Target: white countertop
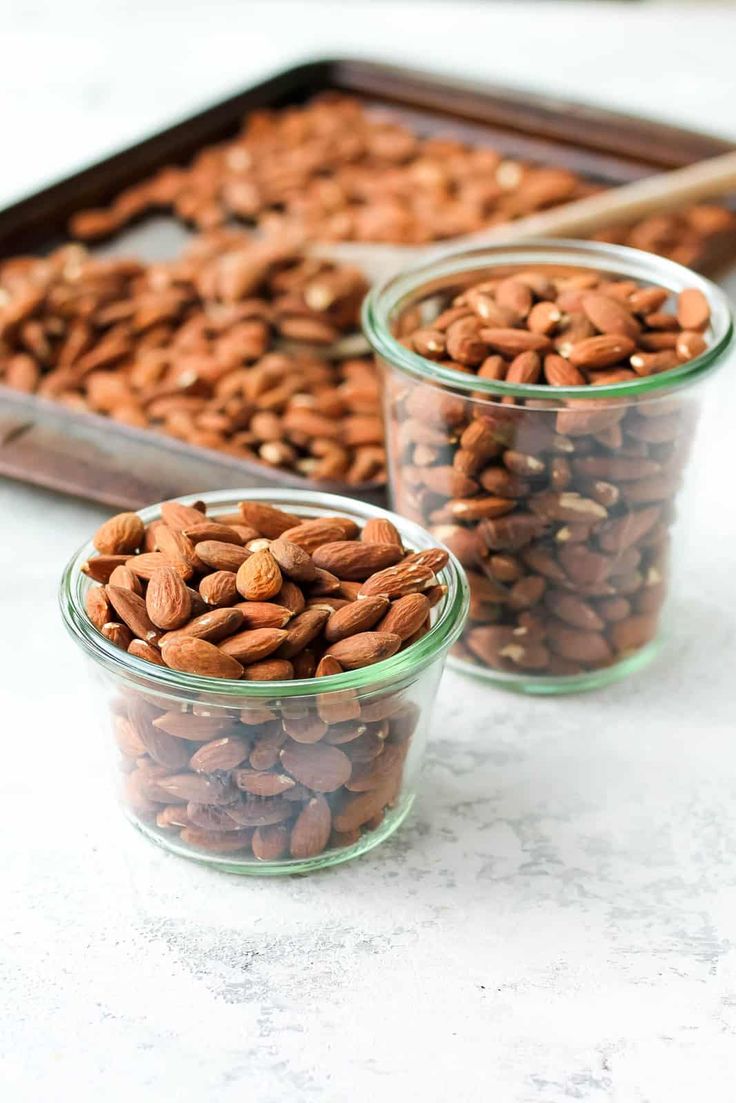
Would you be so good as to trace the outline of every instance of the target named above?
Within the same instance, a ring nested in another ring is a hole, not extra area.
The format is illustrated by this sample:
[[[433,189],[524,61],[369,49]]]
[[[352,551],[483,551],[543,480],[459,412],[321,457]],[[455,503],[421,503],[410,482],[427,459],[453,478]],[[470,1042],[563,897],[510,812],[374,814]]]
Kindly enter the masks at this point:
[[[60,627],[54,596],[61,565],[105,514],[97,507],[6,482],[0,486],[3,729],[0,820],[4,825],[0,919],[0,1094],[11,1103],[61,1100],[363,1103],[372,1099],[475,1103],[669,1103],[732,1100],[735,1058],[736,779],[733,435],[736,384],[722,374],[701,432],[696,478],[682,512],[686,530],[670,640],[660,660],[637,678],[592,695],[556,700],[522,700],[448,674],[440,690],[428,766],[415,812],[396,838],[355,863],[309,878],[263,882],[216,875],[158,851],[126,826],[110,806],[106,736],[89,702],[82,660]],[[68,3],[54,6],[20,0],[3,17],[3,151],[0,196],[4,201],[297,57],[343,53],[392,56],[430,67],[573,94],[736,135],[734,118],[736,11],[722,5],[692,9],[599,4],[286,3]]]

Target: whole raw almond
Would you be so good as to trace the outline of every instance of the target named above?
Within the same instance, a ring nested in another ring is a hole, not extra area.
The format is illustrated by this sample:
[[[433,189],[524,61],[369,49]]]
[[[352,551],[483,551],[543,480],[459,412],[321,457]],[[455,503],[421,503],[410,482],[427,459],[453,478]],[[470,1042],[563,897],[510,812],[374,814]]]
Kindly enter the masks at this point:
[[[350,758],[337,747],[325,743],[309,744],[289,742],[280,750],[280,759],[286,771],[306,788],[323,793],[336,791],[347,782],[352,772],[352,764]]]
[[[102,554],[111,555],[131,554],[137,551],[143,540],[145,529],[144,523],[135,512],[123,512],[109,519],[99,527],[93,538],[93,543],[96,549]]]
[[[317,568],[310,555],[303,548],[282,536],[272,541],[269,548],[270,553],[276,561],[282,573],[298,583],[310,583],[315,581],[317,577]]]
[[[127,626],[119,622],[110,621],[104,624],[100,630],[101,634],[110,642],[123,650],[127,650],[133,641],[133,634]]]
[[[189,761],[190,768],[196,772],[211,773],[220,770],[230,770],[240,765],[249,756],[250,746],[246,740],[236,736],[227,736],[204,744],[198,748]]]
[[[241,825],[250,827],[265,826],[282,822],[290,818],[293,813],[293,805],[287,801],[278,797],[268,798],[251,797],[240,803],[229,805],[227,809],[228,814]]]
[[[313,554],[314,563],[319,567],[332,573],[341,579],[352,581],[363,581],[376,572],[397,563],[402,557],[402,549],[394,543],[382,544],[360,542],[348,540],[326,543],[317,548]]]
[[[582,299],[582,307],[585,314],[595,327],[602,334],[609,334],[622,335],[636,341],[640,333],[640,326],[630,311],[625,305],[607,295],[596,292],[591,292],[584,295]]]
[[[377,517],[369,519],[365,524],[360,535],[360,540],[366,543],[395,544],[403,550],[402,540],[397,528],[388,518]]]
[[[174,500],[162,503],[161,509],[161,517],[164,523],[175,531],[182,531],[186,528],[199,524],[205,519],[203,513],[192,506]]]
[[[710,308],[707,298],[699,289],[692,288],[681,291],[678,296],[677,305],[677,321],[683,330],[698,331],[706,328],[710,320]]]
[[[250,848],[252,833],[248,830],[238,830],[230,832],[220,831],[208,831],[191,826],[181,830],[180,837],[184,843],[197,849],[220,853],[233,853]]]
[[[110,575],[109,584],[118,587],[130,590],[140,595],[144,592],[140,579],[127,566],[117,566]]]
[[[378,626],[378,631],[396,634],[404,642],[421,628],[430,613],[430,603],[427,597],[421,593],[411,593],[403,596],[394,601]],[[356,604],[363,605],[371,599],[365,599]]]
[[[231,571],[216,571],[200,579],[199,593],[207,605],[217,607],[226,607],[234,605],[239,599],[236,583],[236,573]]]
[[[375,631],[359,633],[330,645],[328,652],[345,670],[355,670],[382,661],[396,653],[401,645],[401,638],[394,633],[380,632]]]
[[[196,553],[205,564],[217,571],[237,572],[241,565],[252,557],[250,551],[239,545],[218,540],[206,540],[196,544]]]
[[[242,629],[269,628],[283,628],[288,624],[293,615],[289,609],[275,602],[261,602],[241,601],[234,607],[242,613],[243,618]]]
[[[168,667],[199,676],[226,679],[240,679],[244,669],[238,661],[221,651],[218,647],[204,639],[191,636],[182,636],[177,638],[169,638],[162,643],[161,652],[164,661]]]
[[[107,598],[120,619],[125,623],[138,638],[149,643],[155,643],[160,637],[160,633],[157,627],[151,620],[148,614],[145,599],[129,590],[108,585],[106,589]]]
[[[193,571],[192,567],[180,558],[172,558],[159,551],[154,552],[148,552],[126,559],[125,564],[136,576],[146,581],[150,580],[156,570],[165,565],[173,566],[185,581],[192,577]]]
[[[104,555],[102,554],[84,562],[81,567],[81,572],[96,581],[103,583],[108,583],[113,572],[118,566],[123,566],[127,563],[129,558],[127,554],[121,555]]]
[[[280,796],[294,787],[295,783],[292,777],[279,773],[242,768],[233,772],[233,780],[238,788],[253,795],[264,797]]]
[[[177,738],[195,742],[208,742],[223,735],[228,726],[228,721],[217,717],[199,716],[195,714],[175,711],[171,711],[157,716],[152,722],[153,726]]]
[[[345,528],[340,523],[340,519],[324,517],[303,522],[283,533],[284,537],[312,555],[317,548],[326,543],[350,539],[345,534]]]
[[[605,334],[584,339],[573,345],[569,355],[569,362],[575,367],[583,369],[594,369],[608,367],[628,359],[634,351],[636,346],[633,340],[625,335],[611,334]]]
[[[199,543],[208,540],[242,545],[243,541],[234,527],[216,522],[203,519],[198,523],[188,528],[184,529],[182,534],[195,546]]]
[[[103,625],[112,620],[112,611],[111,606],[106,596],[104,588],[100,587],[92,587],[86,591],[84,600],[86,613],[90,620],[98,630],[102,629]]]
[[[287,660],[273,658],[250,664],[244,668],[243,680],[252,681],[270,681],[291,680],[294,676],[294,668],[291,662]]]
[[[291,659],[300,654],[320,633],[330,614],[328,610],[323,608],[307,608],[289,622],[284,640],[279,650],[279,658]]]
[[[328,844],[332,823],[332,818],[329,806],[324,797],[315,795],[304,807],[297,818],[291,831],[290,840],[290,853],[292,858],[303,860],[319,855]]]
[[[289,850],[289,839],[290,833],[288,827],[283,823],[255,828],[252,840],[252,847],[254,858],[263,861],[275,861],[287,855]]]
[[[159,651],[154,647],[148,643],[139,639],[133,639],[127,648],[128,653],[137,658],[143,659],[156,665],[163,666],[165,665]]]
[[[198,638],[211,642],[215,642],[228,637],[240,630],[244,623],[243,613],[237,608],[224,608],[211,610],[196,617],[182,628],[166,634],[161,639],[161,644],[177,639],[186,638]]]
[[[284,629],[272,628],[258,628],[243,631],[226,639],[220,643],[220,650],[226,655],[231,656],[243,665],[259,661],[274,652],[287,637],[287,633]]]
[[[388,609],[389,599],[383,595],[378,595],[349,603],[331,614],[325,625],[325,638],[331,643],[365,631],[375,626]]]
[[[165,630],[172,630],[181,627],[191,618],[191,600],[189,592],[179,573],[172,566],[163,566],[154,572],[147,587],[145,601],[146,609],[153,624]]]
[[[216,804],[227,803],[228,799],[232,799],[228,782],[216,777],[208,777],[192,773],[181,773],[159,778],[157,782],[159,788],[171,796],[182,800],[206,804]]]
[[[299,518],[268,504],[254,501],[244,501],[239,504],[239,508],[244,521],[263,536],[272,539],[279,537],[288,529],[300,524]]]
[[[359,599],[382,594],[391,600],[409,593],[421,592],[436,584],[437,580],[433,571],[430,567],[420,563],[407,561],[377,572],[372,575],[362,584],[359,595]]]
[[[237,571],[236,585],[241,595],[251,601],[258,602],[267,602],[271,599],[276,597],[281,589],[283,580],[280,568],[276,560],[267,548],[255,552],[241,564]]]

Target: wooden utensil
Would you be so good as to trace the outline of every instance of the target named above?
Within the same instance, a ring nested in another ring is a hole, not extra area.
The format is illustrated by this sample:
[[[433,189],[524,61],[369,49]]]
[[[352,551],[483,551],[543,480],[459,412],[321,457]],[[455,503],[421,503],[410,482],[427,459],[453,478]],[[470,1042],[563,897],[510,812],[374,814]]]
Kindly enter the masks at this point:
[[[629,223],[651,214],[671,210],[691,203],[714,198],[736,190],[736,150],[668,172],[649,177],[499,226],[430,246],[403,246],[363,243],[318,243],[310,246],[310,252],[361,268],[369,279],[376,282],[429,259],[434,255],[454,249],[479,247],[537,237],[583,237],[602,227],[620,222]]]

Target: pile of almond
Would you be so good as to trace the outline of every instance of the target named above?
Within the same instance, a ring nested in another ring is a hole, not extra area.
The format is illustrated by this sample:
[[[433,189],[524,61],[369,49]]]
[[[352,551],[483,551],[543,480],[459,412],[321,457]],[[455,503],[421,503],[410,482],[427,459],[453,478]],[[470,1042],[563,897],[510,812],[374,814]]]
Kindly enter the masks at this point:
[[[167,166],[153,177],[126,189],[106,208],[80,212],[71,222],[72,235],[83,240],[107,236],[151,210],[170,210],[185,222],[205,231],[235,221],[245,222],[270,235],[297,232],[303,239],[372,241],[420,244],[472,232],[582,197],[601,189],[568,169],[533,164],[447,136],[424,136],[387,110],[367,109],[353,97],[329,93],[298,107],[252,113],[235,139],[202,149],[187,167]],[[687,265],[698,264],[712,239],[736,229],[736,220],[727,208],[695,205],[680,212],[647,218],[633,226],[604,228],[596,237],[660,253]]]
[[[356,331],[365,282],[355,269],[303,257],[284,247],[256,243],[241,234],[223,231],[197,238],[183,256],[172,262],[146,265],[138,261],[92,258],[80,246],[67,246],[44,258],[14,258],[0,264],[0,382],[62,402],[73,410],[100,413],[131,426],[151,428],[190,443],[295,472],[309,478],[350,483],[381,482],[384,477],[383,431],[378,382],[370,359],[345,356],[337,342]]]
[[[362,528],[344,515],[304,519],[262,502],[242,501],[237,513],[208,518],[202,503],[162,505],[161,518],[146,525],[136,513],[121,513],[103,524],[93,539],[98,552],[82,568],[97,584],[86,590],[86,611],[92,623],[110,642],[153,665],[200,676],[228,680],[268,682],[314,678],[314,688],[295,698],[255,697],[240,693],[229,708],[210,706],[200,693],[185,695],[180,710],[149,692],[126,691],[114,704],[114,723],[126,773],[126,800],[133,814],[165,831],[178,831],[186,845],[219,853],[252,852],[257,859],[312,858],[328,847],[352,846],[364,831],[376,828],[399,794],[405,757],[419,712],[408,691],[360,692],[349,688],[320,692],[319,678],[367,667],[408,648],[429,629],[431,610],[447,591],[437,578],[449,559],[443,548],[409,553],[389,518],[370,519]]]
[[[469,399],[395,373],[390,376],[392,481],[398,510],[420,521],[453,550],[467,570],[472,593],[470,619],[460,651],[467,660],[504,672],[566,676],[608,666],[638,650],[655,636],[660,608],[665,596],[670,523],[691,436],[694,411],[688,398],[596,399],[596,386],[629,382],[676,368],[706,350],[710,308],[699,289],[684,290],[673,305],[668,290],[589,271],[538,268],[492,276],[465,286],[438,306],[436,293],[426,305],[431,314],[417,329],[421,306],[403,318],[401,341],[418,354],[461,373],[489,381],[547,386],[550,400],[475,393]],[[589,387],[590,397],[560,400],[553,393],[558,386]]]

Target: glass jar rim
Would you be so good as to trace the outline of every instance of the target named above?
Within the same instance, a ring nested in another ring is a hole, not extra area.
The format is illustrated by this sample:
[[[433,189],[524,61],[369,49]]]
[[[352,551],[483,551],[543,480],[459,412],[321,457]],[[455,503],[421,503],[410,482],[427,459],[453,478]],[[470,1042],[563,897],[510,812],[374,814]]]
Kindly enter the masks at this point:
[[[362,310],[363,330],[375,353],[394,367],[418,379],[476,395],[488,395],[489,400],[507,396],[540,400],[575,398],[595,399],[636,397],[688,384],[715,367],[733,338],[734,320],[726,295],[712,281],[669,259],[624,246],[574,240],[539,238],[462,250],[445,249],[433,252],[423,264],[406,270],[373,286],[364,299]],[[407,348],[391,332],[390,323],[397,309],[410,304],[425,284],[480,268],[561,265],[580,268],[602,268],[612,275],[656,283],[673,293],[693,287],[703,291],[711,306],[711,328],[713,343],[699,356],[674,369],[629,381],[592,387],[585,385],[552,388],[543,384],[518,384],[479,378],[474,374],[460,372],[425,358]]]
[[[318,678],[264,681],[244,681],[199,676],[152,664],[116,647],[95,628],[84,609],[83,595],[90,581],[81,569],[83,563],[97,553],[91,541],[86,543],[72,556],[63,573],[58,593],[63,621],[68,631],[91,659],[117,676],[125,676],[160,693],[165,690],[216,695],[223,705],[236,703],[242,707],[249,698],[283,698],[302,697],[348,689],[365,690],[385,688],[386,684],[414,676],[457,640],[462,629],[469,604],[469,591],[464,573],[456,557],[447,548],[449,559],[439,578],[448,588],[437,619],[426,634],[408,648],[385,660],[356,670]],[[305,519],[322,516],[328,511],[364,519],[387,518],[397,527],[406,546],[419,548],[442,546],[419,525],[380,507],[344,496],[298,489],[246,488],[187,495],[175,500],[200,500],[225,512],[242,500],[266,502],[280,508],[304,511]],[[161,502],[137,511],[146,524],[159,518]]]

